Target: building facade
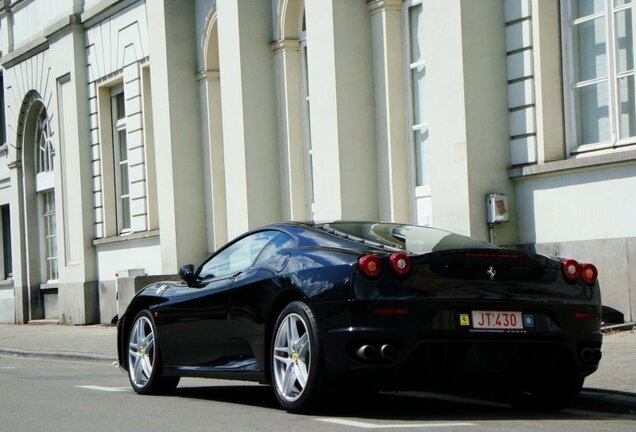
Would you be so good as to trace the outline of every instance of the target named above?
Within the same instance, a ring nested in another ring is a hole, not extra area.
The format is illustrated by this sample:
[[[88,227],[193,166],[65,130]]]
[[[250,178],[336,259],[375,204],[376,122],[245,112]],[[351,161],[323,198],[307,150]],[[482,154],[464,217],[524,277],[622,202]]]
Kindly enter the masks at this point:
[[[636,106],[632,3],[623,0],[225,0],[3,0],[0,15],[1,98],[0,197],[2,244],[0,267],[0,323],[53,319],[65,324],[109,323],[118,314],[118,281],[138,275],[172,275],[181,264],[200,262],[206,255],[245,230],[278,220],[376,219],[431,225],[502,244],[598,264],[605,304],[621,311],[627,320],[636,320],[636,199]],[[485,196],[492,192],[507,194],[510,222],[487,226]]]

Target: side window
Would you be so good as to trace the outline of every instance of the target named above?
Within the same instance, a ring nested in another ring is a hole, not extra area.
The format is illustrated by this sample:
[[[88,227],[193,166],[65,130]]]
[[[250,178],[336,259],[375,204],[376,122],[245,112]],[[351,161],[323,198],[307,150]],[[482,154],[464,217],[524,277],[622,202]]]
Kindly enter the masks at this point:
[[[275,265],[278,259],[277,255],[280,250],[294,246],[294,242],[292,238],[287,235],[283,233],[280,233],[268,243],[262,251],[257,260],[255,265]]]
[[[258,255],[268,242],[279,233],[275,231],[262,231],[246,237],[234,243],[220,252],[207,262],[203,266],[199,274],[199,279],[206,279],[225,276],[238,272],[247,268],[253,263]]]

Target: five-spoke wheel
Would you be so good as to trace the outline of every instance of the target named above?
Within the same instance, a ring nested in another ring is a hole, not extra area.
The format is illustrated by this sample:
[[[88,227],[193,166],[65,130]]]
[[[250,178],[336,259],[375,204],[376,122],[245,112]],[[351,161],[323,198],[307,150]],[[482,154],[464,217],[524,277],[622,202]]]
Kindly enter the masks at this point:
[[[130,381],[135,388],[144,387],[151,378],[155,359],[155,344],[153,327],[148,317],[142,315],[135,321],[130,334],[128,356],[128,369]]]
[[[179,377],[164,377],[161,363],[161,359],[155,327],[151,314],[147,311],[141,311],[135,318],[131,327],[128,340],[128,375],[133,388],[136,392],[144,394],[152,394],[169,392],[175,388],[179,381]]]
[[[315,320],[311,311],[307,305],[301,302],[292,302],[281,312],[276,323],[272,341],[271,356],[272,383],[279,403],[285,408],[291,411],[298,411],[306,408],[319,396],[320,390],[316,377],[321,366],[320,355],[320,343],[316,336],[317,328]]]

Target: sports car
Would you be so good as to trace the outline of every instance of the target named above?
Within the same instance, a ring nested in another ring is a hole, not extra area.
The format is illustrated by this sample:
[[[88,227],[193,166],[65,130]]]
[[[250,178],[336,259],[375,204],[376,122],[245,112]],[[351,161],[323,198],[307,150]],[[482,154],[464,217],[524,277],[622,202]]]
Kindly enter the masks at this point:
[[[580,391],[585,377],[596,371],[601,357],[601,304],[597,269],[592,264],[544,256],[502,247],[439,229],[395,223],[337,221],[332,223],[277,223],[247,232],[223,247],[198,266],[184,265],[179,271],[182,281],[155,283],[138,292],[118,322],[118,350],[120,367],[127,372],[132,388],[139,394],[167,393],[175,389],[181,377],[201,377],[258,381],[270,384],[281,407],[290,411],[304,411],[342,389],[387,390],[420,390],[485,394],[524,408],[554,410],[568,406]]]

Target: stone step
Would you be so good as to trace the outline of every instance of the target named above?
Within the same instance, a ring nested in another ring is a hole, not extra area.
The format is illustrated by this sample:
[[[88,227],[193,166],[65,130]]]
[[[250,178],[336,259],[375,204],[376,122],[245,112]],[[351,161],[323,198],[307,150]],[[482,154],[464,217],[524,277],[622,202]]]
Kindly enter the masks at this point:
[[[59,325],[59,319],[39,319],[35,320],[31,320],[27,323],[30,325]]]

